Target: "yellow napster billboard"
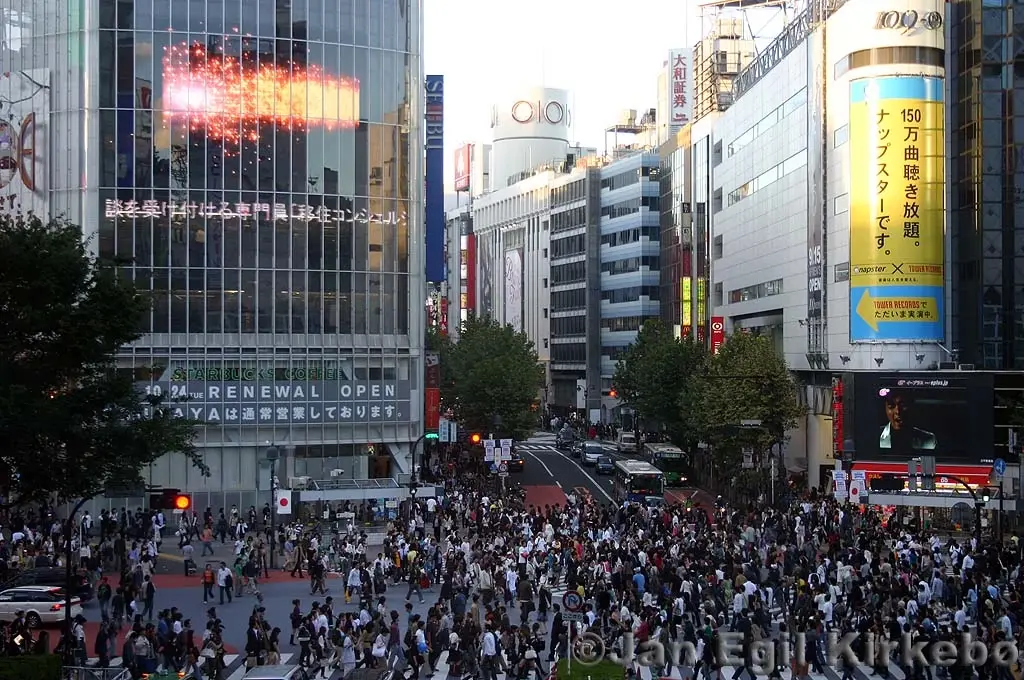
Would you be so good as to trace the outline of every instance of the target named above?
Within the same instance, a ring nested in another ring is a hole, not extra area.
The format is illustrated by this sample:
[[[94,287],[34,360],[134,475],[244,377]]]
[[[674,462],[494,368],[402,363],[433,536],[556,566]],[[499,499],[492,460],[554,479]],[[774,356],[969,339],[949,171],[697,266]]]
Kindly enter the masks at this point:
[[[888,76],[854,80],[851,84],[849,136],[850,170],[850,342],[892,341],[935,342],[944,340],[945,307],[944,302],[944,79],[921,76]]]

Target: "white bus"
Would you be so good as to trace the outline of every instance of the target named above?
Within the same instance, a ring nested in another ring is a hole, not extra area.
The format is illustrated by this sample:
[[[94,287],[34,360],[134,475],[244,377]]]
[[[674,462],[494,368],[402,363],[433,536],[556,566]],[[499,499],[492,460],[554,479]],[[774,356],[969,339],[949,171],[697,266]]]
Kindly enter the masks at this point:
[[[617,502],[621,503],[626,501],[642,503],[649,505],[661,505],[664,501],[664,473],[648,463],[636,460],[618,460],[615,464],[615,475],[613,489],[614,496]]]

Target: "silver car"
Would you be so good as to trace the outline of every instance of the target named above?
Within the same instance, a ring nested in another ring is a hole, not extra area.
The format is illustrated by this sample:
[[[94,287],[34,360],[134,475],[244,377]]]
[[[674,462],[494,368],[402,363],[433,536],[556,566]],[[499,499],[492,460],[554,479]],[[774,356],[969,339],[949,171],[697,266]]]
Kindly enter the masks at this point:
[[[58,624],[66,620],[64,589],[51,586],[27,585],[8,589],[0,593],[0,621],[15,621],[18,612],[24,612],[26,624],[31,628],[37,628],[44,625]],[[81,599],[74,596],[71,600],[71,611],[69,615],[73,618],[82,613]]]
[[[581,458],[582,465],[592,466],[596,465],[600,457],[604,455],[604,449],[600,444],[592,442],[584,443]]]

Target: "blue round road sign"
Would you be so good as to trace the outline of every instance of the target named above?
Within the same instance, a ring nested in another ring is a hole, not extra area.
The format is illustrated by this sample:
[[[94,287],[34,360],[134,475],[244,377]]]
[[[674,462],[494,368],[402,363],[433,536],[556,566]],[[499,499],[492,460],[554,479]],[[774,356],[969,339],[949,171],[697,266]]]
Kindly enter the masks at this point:
[[[1004,475],[1007,467],[1006,461],[1000,458],[996,458],[993,464],[993,468],[994,472],[998,475]]]
[[[567,592],[562,599],[562,603],[566,610],[570,612],[578,612],[583,606],[583,599],[577,592]]]

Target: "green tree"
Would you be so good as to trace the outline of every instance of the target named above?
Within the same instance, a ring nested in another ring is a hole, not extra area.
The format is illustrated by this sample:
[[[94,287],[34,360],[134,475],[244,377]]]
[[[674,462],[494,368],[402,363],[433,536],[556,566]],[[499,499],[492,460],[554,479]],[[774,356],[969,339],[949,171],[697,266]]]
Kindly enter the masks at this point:
[[[544,384],[544,372],[533,344],[526,335],[496,321],[470,315],[465,322],[456,343],[436,335],[428,336],[428,347],[440,353],[442,385],[441,394],[443,407],[452,410],[457,421],[471,431],[486,433],[493,431],[494,416],[501,418],[501,434],[521,435],[533,431],[536,415],[533,410],[540,390]]]
[[[787,431],[793,429],[806,411],[798,397],[798,387],[784,360],[768,337],[745,333],[739,333],[729,337],[711,361],[699,392],[702,396],[699,405],[702,439],[713,447],[716,471],[732,476],[741,466],[743,447],[754,449],[755,465],[776,445],[784,442]],[[739,427],[743,420],[760,420],[760,427]]]
[[[637,337],[617,363],[613,383],[622,401],[637,411],[648,428],[661,426],[676,446],[689,449],[697,443],[699,434],[695,418],[697,411],[688,405],[700,389],[701,383],[696,378],[706,370],[708,358],[706,350],[691,339],[679,339],[659,320],[655,319],[645,322]]]
[[[81,229],[63,221],[44,222],[35,217],[19,218],[0,215],[0,332],[0,487],[8,506],[56,498],[62,501],[93,497],[112,487],[131,488],[143,484],[142,470],[165,454],[184,454],[204,474],[209,474],[194,446],[197,422],[174,418],[162,400],[141,395],[130,372],[117,370],[115,359],[118,349],[139,339],[150,300],[117,274],[116,263],[99,261],[89,253]]]

